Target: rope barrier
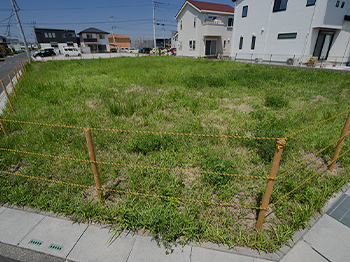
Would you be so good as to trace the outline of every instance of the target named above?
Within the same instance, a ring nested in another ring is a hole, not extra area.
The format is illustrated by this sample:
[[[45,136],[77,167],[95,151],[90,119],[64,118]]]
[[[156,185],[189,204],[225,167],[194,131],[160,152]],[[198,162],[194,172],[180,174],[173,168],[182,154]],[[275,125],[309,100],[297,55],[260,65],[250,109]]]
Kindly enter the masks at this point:
[[[341,137],[326,147],[320,150],[311,156],[307,158],[301,162],[297,165],[291,168],[280,175],[276,177],[276,180],[280,178],[296,168],[304,163],[313,157],[317,155],[325,150],[331,146],[338,142],[342,139],[346,137],[346,136],[350,134],[350,133],[347,134]]]
[[[262,179],[266,180],[270,178],[269,177],[257,176],[247,175],[233,174],[221,173],[217,172],[201,171],[186,169],[165,168],[161,167],[152,166],[148,166],[129,164],[125,164],[112,162],[94,161],[68,157],[58,156],[48,154],[44,154],[24,151],[16,150],[12,149],[0,148],[0,150],[5,151],[14,152],[18,153],[34,155],[48,157],[61,159],[70,160],[81,162],[90,163],[92,162],[98,164],[102,164],[118,166],[127,167],[131,167],[147,169],[158,170],[162,170],[180,172],[187,172],[203,174],[207,174],[218,175],[236,177],[244,177],[249,178]]]
[[[347,113],[350,112],[350,109],[337,115],[322,121],[313,125],[296,132],[285,137],[288,138],[290,137],[298,134],[314,127],[321,124],[331,120],[342,115]]]
[[[0,119],[1,120],[5,122],[10,122],[27,124],[32,125],[58,127],[76,129],[88,129],[98,131],[122,132],[127,133],[138,133],[151,134],[166,135],[187,136],[207,137],[226,138],[231,138],[250,139],[271,140],[279,140],[279,138],[254,137],[235,136],[225,135],[217,135],[199,134],[181,133],[165,132],[145,131],[129,130],[115,129],[93,128],[71,126],[56,124],[52,124],[33,122],[16,120],[6,119]]]
[[[9,172],[0,170],[0,174],[1,173],[28,178],[45,181],[47,182],[51,182],[59,184],[74,186],[79,187],[94,189],[101,189],[99,190],[114,192],[124,194],[128,194],[141,196],[148,197],[152,197],[165,199],[181,201],[186,202],[192,202],[205,204],[229,207],[243,208],[260,210],[263,208],[259,207],[249,206],[233,204],[228,203],[216,202],[207,201],[195,199],[182,198],[178,197],[165,196],[161,195],[147,193],[143,193],[123,190],[118,190],[103,188],[98,188],[93,186],[89,186],[73,183],[61,181],[54,179],[49,179],[22,174]]]
[[[298,186],[288,193],[274,203],[269,206],[268,206],[267,210],[272,208],[273,207],[278,203],[284,199],[299,188],[306,183],[329,166],[334,162],[337,160],[334,160],[332,161],[321,169],[307,179]],[[346,151],[338,157],[338,159],[350,151],[350,149],[349,149]]]

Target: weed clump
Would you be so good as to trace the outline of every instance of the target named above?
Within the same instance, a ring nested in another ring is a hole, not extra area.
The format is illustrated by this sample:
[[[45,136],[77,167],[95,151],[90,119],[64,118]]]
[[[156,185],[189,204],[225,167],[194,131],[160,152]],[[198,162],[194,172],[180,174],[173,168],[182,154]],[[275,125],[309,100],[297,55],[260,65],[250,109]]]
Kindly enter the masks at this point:
[[[147,134],[143,134],[145,135],[136,135],[132,137],[128,145],[127,146],[127,151],[130,153],[140,153],[145,154],[156,151],[165,150],[171,150],[176,151],[177,147],[177,144],[173,137],[165,135]]]
[[[287,107],[289,105],[289,101],[286,99],[280,96],[274,95],[270,95],[265,98],[265,106],[271,108],[275,109],[279,109]]]

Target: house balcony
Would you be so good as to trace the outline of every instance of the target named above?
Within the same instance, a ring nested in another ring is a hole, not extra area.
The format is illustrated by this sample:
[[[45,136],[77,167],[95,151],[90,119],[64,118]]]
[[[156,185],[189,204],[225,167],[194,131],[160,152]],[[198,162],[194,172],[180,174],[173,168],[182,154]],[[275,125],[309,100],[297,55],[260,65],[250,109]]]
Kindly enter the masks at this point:
[[[223,24],[210,24],[208,23],[203,25],[203,35],[206,36],[221,36],[227,32],[227,27]]]
[[[97,38],[85,38],[84,37],[83,42],[88,43],[97,43]]]

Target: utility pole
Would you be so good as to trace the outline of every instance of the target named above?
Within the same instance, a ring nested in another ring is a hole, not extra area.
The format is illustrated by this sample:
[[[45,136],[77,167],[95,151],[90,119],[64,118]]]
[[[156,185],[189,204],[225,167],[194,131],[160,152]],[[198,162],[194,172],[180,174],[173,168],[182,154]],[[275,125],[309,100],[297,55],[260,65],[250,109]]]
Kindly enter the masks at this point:
[[[19,17],[17,13],[17,10],[14,3],[14,0],[11,0],[11,2],[13,9],[14,12],[16,17],[19,29],[21,33],[22,37],[25,47],[27,55],[30,61],[32,61],[32,59],[29,51],[27,42],[23,31]]]
[[[114,47],[115,51],[117,51],[116,46],[115,37],[113,31],[113,27],[112,20],[113,16],[110,16],[111,22],[111,27],[113,39]]]
[[[154,0],[152,0],[153,10],[153,29],[154,33],[153,31],[154,37],[154,43],[155,55],[157,55],[156,44],[156,30],[155,15],[155,7]]]
[[[165,23],[164,25],[164,18],[163,21],[163,37],[164,45],[164,49],[166,47],[165,42],[165,31],[164,27]]]

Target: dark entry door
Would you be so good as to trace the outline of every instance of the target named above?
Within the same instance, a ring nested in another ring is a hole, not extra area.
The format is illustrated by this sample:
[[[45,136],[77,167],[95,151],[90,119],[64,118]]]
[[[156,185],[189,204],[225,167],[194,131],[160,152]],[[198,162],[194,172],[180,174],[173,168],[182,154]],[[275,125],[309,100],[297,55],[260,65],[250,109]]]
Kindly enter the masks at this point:
[[[206,40],[206,44],[205,55],[208,56],[212,55],[216,55],[216,41],[214,40]]]
[[[333,39],[335,32],[329,31],[325,31],[321,30],[319,33],[315,47],[313,56],[317,56],[319,59],[320,60],[326,60],[328,57],[329,51],[331,47]]]

